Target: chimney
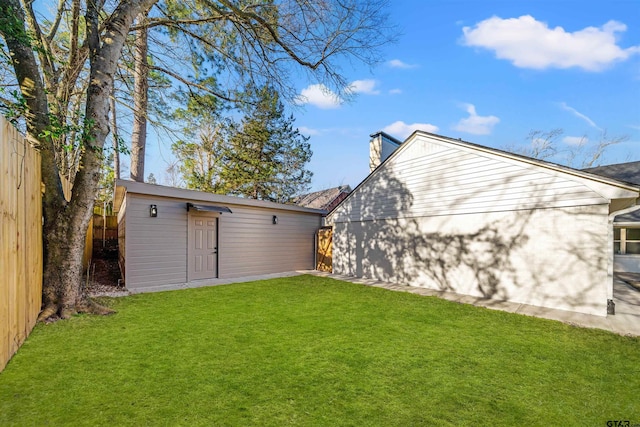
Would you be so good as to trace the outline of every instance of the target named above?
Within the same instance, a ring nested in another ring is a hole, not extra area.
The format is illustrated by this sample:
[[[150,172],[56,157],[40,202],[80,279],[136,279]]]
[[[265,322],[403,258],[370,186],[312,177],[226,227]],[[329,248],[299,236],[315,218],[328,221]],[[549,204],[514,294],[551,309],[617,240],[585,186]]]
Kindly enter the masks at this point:
[[[375,169],[399,147],[403,143],[381,131],[370,135],[370,157],[369,161],[370,171],[371,172]]]
[[[371,172],[381,163],[382,145],[382,133],[371,134],[370,145],[370,157],[369,161],[370,171]]]

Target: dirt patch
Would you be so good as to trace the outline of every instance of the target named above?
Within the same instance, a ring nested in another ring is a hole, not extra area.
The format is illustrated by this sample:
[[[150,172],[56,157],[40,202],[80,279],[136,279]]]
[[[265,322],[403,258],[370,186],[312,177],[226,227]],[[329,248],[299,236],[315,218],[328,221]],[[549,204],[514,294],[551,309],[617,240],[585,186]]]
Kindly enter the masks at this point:
[[[116,297],[129,295],[121,280],[120,272],[118,264],[118,259],[117,248],[101,248],[95,251],[89,268],[88,277],[85,271],[84,283],[91,297],[99,297],[103,296]]]

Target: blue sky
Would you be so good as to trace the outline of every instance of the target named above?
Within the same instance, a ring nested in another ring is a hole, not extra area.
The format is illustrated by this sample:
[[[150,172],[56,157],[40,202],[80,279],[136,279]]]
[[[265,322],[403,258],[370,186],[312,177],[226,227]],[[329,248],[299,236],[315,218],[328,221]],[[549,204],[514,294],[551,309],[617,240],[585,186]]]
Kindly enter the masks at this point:
[[[640,160],[640,0],[574,1],[449,1],[391,0],[391,21],[399,26],[401,34],[397,43],[384,48],[384,62],[374,69],[344,69],[356,98],[348,102],[341,102],[342,96],[322,91],[317,82],[299,82],[298,106],[292,110],[301,131],[309,136],[314,154],[309,168],[314,172],[312,191],[348,183],[353,187],[368,175],[368,146],[370,133],[382,130],[402,140],[416,128],[497,148],[523,146],[531,130],[564,129],[560,142],[568,147],[584,138],[593,144],[605,130],[609,136],[628,136],[627,140],[609,148],[601,164]],[[147,173],[152,172],[162,181],[169,150],[160,146],[151,149],[149,154],[155,158],[147,164]]]

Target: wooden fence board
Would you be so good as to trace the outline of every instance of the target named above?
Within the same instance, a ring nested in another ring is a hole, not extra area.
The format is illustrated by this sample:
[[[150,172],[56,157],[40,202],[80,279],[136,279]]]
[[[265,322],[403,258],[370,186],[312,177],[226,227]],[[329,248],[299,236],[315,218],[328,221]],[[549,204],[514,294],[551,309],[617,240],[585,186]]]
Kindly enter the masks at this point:
[[[330,227],[324,227],[319,229],[317,235],[317,262],[316,269],[320,271],[325,271],[332,272],[332,245],[333,229]]]
[[[113,215],[104,215],[94,214],[92,219],[93,225],[93,244],[97,247],[102,247],[109,244],[115,243],[118,239],[118,227],[117,216]]]
[[[11,243],[9,240],[12,234],[12,221],[11,216],[13,203],[11,195],[11,186],[8,184],[13,181],[11,174],[11,145],[5,141],[7,138],[4,122],[0,127],[0,212],[2,216],[0,226],[0,272],[3,272],[3,279],[4,284],[0,283],[0,365],[0,369],[5,366],[10,356],[11,342],[9,306],[10,291],[8,271],[12,268],[11,264]]]
[[[0,239],[0,372],[22,343],[34,326],[41,307],[42,273],[42,222],[40,175],[40,155],[13,126],[0,117],[0,213],[2,221]]]
[[[28,214],[26,221],[26,226],[29,231],[26,236],[24,253],[26,269],[25,283],[31,284],[27,286],[27,303],[30,308],[26,311],[28,328],[27,335],[36,323],[41,307],[42,293],[43,253],[42,246],[42,201],[40,156],[38,151],[32,149],[27,151],[27,160],[25,164],[25,176],[31,177],[25,181],[28,187],[24,188],[27,195],[25,207]]]

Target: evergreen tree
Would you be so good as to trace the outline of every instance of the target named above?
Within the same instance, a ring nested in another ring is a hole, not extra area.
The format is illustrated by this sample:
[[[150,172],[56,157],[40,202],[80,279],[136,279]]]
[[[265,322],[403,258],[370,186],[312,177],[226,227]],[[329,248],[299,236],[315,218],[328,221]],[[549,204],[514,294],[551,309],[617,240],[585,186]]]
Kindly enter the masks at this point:
[[[184,137],[172,144],[172,150],[177,159],[178,168],[188,188],[207,192],[220,193],[220,173],[226,154],[226,134],[228,130],[227,121],[220,115],[220,111],[224,108],[221,101],[210,95],[200,95],[193,93],[181,96],[181,101],[186,104],[186,108],[176,110],[173,116],[175,120],[183,123],[182,133]]]
[[[286,117],[283,104],[274,88],[264,87],[256,91],[257,101],[250,103],[241,122],[233,127],[226,152],[224,165],[220,171],[220,186],[217,192],[257,199],[286,203],[294,196],[308,189],[313,174],[305,167],[312,155],[308,138],[302,135],[293,125],[295,120],[292,114]]]

